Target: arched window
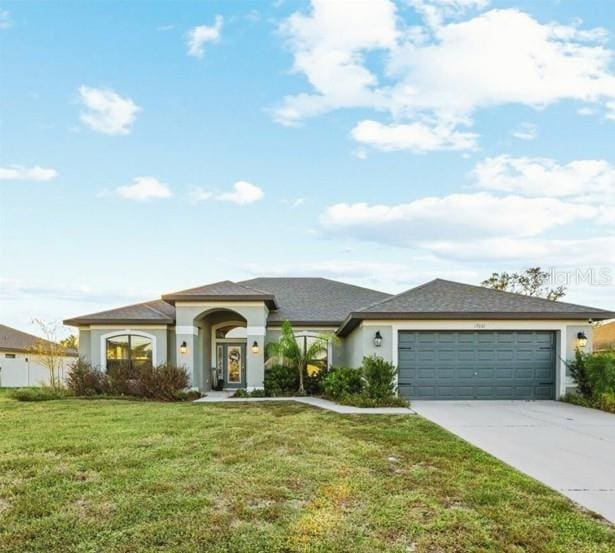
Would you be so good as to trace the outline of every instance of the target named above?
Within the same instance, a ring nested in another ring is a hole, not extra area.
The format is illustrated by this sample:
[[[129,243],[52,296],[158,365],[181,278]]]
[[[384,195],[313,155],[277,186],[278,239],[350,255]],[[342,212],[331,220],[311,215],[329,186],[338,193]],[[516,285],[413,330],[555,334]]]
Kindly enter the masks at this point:
[[[107,370],[118,368],[123,368],[127,370],[129,376],[134,373],[140,368],[144,366],[152,366],[153,351],[152,340],[146,337],[135,335],[120,335],[111,337],[106,340],[106,364]]]
[[[247,335],[247,329],[244,327],[233,324],[225,326],[219,327],[215,330],[216,339],[245,339]]]

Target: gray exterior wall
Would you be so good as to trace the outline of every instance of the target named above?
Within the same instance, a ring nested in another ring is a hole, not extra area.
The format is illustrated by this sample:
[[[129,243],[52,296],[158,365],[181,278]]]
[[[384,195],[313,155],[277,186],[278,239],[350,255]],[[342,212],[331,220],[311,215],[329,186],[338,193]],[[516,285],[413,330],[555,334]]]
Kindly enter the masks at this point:
[[[138,332],[142,332],[155,337],[155,353],[154,364],[159,364],[167,362],[168,348],[168,333],[166,329],[157,328],[153,329],[144,324],[143,326],[131,327],[128,329],[120,327],[115,328],[93,329],[86,330],[80,328],[79,345],[79,354],[87,359],[95,367],[103,367],[105,354],[104,345],[101,350],[101,340],[103,336],[127,334]]]
[[[355,368],[362,366],[363,357],[376,356],[383,358],[385,361],[392,362],[392,357],[393,330],[391,325],[385,323],[375,326],[360,326],[356,328],[346,337],[345,350],[345,362],[347,366]],[[382,345],[376,348],[374,341],[375,334],[379,331],[382,337]]]

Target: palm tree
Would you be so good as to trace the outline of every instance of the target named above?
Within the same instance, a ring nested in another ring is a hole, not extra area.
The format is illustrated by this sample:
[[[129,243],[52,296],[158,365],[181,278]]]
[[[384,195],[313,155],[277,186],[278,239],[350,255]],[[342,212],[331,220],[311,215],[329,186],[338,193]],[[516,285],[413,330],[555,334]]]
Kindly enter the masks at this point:
[[[281,335],[278,342],[269,343],[266,350],[269,357],[274,357],[278,359],[283,363],[298,370],[299,378],[299,385],[298,394],[305,395],[304,382],[304,374],[309,365],[320,365],[322,361],[322,355],[327,353],[328,347],[328,341],[334,337],[322,334],[318,339],[308,346],[306,337],[302,343],[298,340],[289,321],[285,321],[282,325],[281,330]]]

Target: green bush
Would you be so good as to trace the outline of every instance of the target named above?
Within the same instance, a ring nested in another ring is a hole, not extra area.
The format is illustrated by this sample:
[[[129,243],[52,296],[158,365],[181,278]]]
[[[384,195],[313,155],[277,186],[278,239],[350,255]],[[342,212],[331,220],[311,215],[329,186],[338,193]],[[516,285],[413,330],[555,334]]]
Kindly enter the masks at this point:
[[[365,388],[365,393],[367,397],[375,400],[385,400],[395,396],[395,378],[397,371],[394,365],[377,356],[364,357],[363,361],[362,370],[366,385]]]
[[[30,402],[44,401],[64,399],[70,395],[68,391],[61,388],[42,387],[38,388],[23,388],[14,390],[11,394],[13,398],[19,401]]]
[[[615,393],[615,354],[605,352],[586,355],[584,360],[585,370],[590,387],[592,396],[598,398],[606,393]]]
[[[361,369],[347,368],[342,367],[330,370],[323,379],[322,385],[325,396],[334,400],[338,400],[345,396],[349,396],[362,393],[364,386],[364,382]]]
[[[272,397],[277,397],[292,396],[297,392],[299,385],[298,371],[294,368],[281,365],[275,365],[265,370],[264,381],[265,395]]]
[[[80,358],[72,364],[69,371],[66,382],[67,387],[75,396],[92,396],[104,394],[109,391],[109,383],[106,374],[94,367],[88,362],[82,358]]]
[[[325,368],[321,368],[320,370],[314,371],[311,375],[308,371],[304,376],[304,387],[307,395],[323,395],[323,382],[328,372]]]
[[[182,390],[177,392],[174,399],[177,401],[193,401],[201,398],[202,394],[196,389],[192,389],[190,390]]]
[[[586,399],[591,399],[593,394],[591,384],[588,377],[586,361],[590,354],[584,353],[577,347],[575,354],[575,359],[566,363],[572,377],[576,384],[578,393],[582,397]]]
[[[382,407],[409,407],[409,402],[404,398],[393,395],[378,399],[370,397],[364,392],[360,394],[344,395],[338,402],[344,405],[348,405],[365,408]]]
[[[598,403],[598,407],[602,410],[612,413],[615,413],[615,392],[604,392],[599,398]]]

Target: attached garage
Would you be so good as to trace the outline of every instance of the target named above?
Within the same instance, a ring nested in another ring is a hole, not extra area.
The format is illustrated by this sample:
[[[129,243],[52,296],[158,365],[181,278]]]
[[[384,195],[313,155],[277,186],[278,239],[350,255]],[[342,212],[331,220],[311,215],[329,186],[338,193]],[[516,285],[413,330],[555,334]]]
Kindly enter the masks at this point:
[[[556,334],[551,331],[399,331],[398,340],[399,394],[414,399],[450,400],[462,399],[554,399],[556,379]]]

